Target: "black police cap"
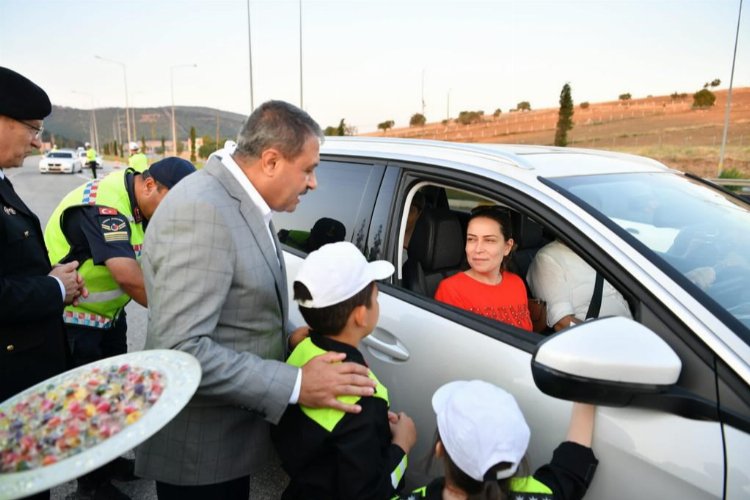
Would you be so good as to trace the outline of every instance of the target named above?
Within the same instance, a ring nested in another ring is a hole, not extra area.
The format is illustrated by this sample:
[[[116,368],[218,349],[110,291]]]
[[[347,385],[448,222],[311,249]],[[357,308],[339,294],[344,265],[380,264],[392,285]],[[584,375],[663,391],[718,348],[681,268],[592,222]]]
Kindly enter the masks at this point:
[[[170,189],[187,175],[196,171],[195,167],[188,161],[178,157],[167,157],[153,164],[146,170],[152,178],[164,186]]]
[[[51,104],[48,96],[44,90],[25,77],[14,71],[4,67],[0,67],[0,115],[20,120],[42,120],[51,113]]]

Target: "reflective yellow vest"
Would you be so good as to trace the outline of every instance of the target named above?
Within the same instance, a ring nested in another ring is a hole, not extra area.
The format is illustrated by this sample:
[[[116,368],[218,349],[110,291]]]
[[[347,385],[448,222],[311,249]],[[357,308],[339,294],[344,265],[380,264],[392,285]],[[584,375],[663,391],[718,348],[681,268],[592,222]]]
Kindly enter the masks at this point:
[[[92,162],[96,161],[96,153],[94,149],[93,148],[89,148],[86,152],[87,163],[88,162]]]
[[[140,260],[144,234],[143,224],[134,220],[131,204],[127,189],[125,175],[133,172],[129,170],[112,173],[103,178],[90,181],[66,195],[53,213],[45,230],[45,240],[51,262],[57,263],[69,253],[71,248],[62,230],[62,221],[66,211],[73,207],[92,205],[113,208],[126,217],[130,226],[130,241],[136,256],[136,260]],[[66,323],[105,329],[109,328],[131,298],[120,288],[105,265],[95,265],[90,258],[81,263],[78,270],[85,281],[89,294],[87,299],[80,298],[78,306],[69,305],[64,309],[63,318]]]
[[[311,419],[330,432],[336,425],[346,414],[344,411],[330,408],[311,408],[300,404],[300,409]],[[300,368],[311,359],[327,352],[314,344],[310,338],[306,338],[297,346],[288,359],[287,363]],[[377,384],[374,396],[385,400],[389,407],[389,398],[387,388],[380,383],[373,373],[369,370],[368,375]],[[338,400],[346,404],[355,404],[360,400],[359,396],[346,395],[337,397]]]
[[[128,161],[130,169],[131,167],[138,172],[141,173],[149,167],[148,160],[145,154],[141,153],[137,153],[130,156]]]

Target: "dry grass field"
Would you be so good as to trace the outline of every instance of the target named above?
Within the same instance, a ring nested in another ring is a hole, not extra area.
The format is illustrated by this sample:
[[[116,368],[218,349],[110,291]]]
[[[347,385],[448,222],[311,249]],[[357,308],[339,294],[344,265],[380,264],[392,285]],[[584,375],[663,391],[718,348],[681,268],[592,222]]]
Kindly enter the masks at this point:
[[[682,100],[663,95],[623,101],[592,103],[584,110],[576,103],[573,130],[568,134],[569,146],[628,152],[654,158],[674,168],[706,177],[715,177],[717,173],[727,94],[726,90],[714,91],[717,97],[714,107],[704,110],[692,109],[692,93]],[[497,119],[490,114],[479,123],[462,125],[452,120],[447,123],[429,123],[422,127],[401,128],[388,130],[387,136],[471,142],[553,145],[558,109],[551,108],[522,112],[502,113]],[[725,169],[735,168],[750,179],[750,87],[733,89],[728,139],[724,165]],[[383,136],[383,132],[375,132],[364,135]]]

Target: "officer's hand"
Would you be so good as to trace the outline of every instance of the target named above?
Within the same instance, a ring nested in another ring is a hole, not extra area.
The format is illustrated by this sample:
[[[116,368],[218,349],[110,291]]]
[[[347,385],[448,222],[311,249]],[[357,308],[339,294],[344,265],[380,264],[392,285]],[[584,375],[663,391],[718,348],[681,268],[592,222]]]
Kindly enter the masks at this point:
[[[342,395],[370,396],[374,393],[375,381],[368,377],[368,368],[357,363],[343,362],[346,354],[330,352],[313,358],[302,367],[302,376],[300,393],[298,402],[303,405],[316,408],[328,407],[351,413],[359,413],[362,408],[358,405],[345,404],[335,398]]]
[[[294,349],[300,342],[309,336],[310,329],[309,326],[303,326],[294,330],[291,334],[288,341],[289,343],[290,349]]]
[[[408,454],[416,442],[417,436],[416,427],[412,419],[404,412],[397,413],[397,419],[395,424],[391,419],[389,414],[389,420],[392,436],[392,443],[397,445]]]
[[[73,304],[76,299],[82,294],[83,282],[76,270],[78,266],[78,261],[73,261],[65,264],[55,265],[50,272],[49,275],[60,279],[65,289],[65,295],[64,304]],[[85,295],[89,295],[87,291]]]

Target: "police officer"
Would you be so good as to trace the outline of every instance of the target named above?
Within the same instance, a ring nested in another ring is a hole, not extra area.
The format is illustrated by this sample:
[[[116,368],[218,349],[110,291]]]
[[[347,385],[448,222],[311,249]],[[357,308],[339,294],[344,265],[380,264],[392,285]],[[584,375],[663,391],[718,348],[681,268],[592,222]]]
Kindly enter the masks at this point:
[[[129,167],[137,171],[138,172],[142,172],[148,168],[148,160],[145,154],[140,151],[140,146],[135,142],[130,142],[129,145],[130,156],[128,160]]]
[[[45,91],[23,76],[7,68],[0,67],[0,401],[67,369],[67,346],[61,317],[64,305],[74,302],[85,290],[76,270],[78,263],[73,261],[65,265],[52,267],[47,255],[39,220],[16,193],[8,178],[8,170],[22,166],[24,158],[35,148],[41,148],[42,119],[51,113],[51,103]],[[49,490],[32,498],[49,498]]]
[[[86,142],[85,144],[86,150],[87,166],[91,167],[92,176],[93,180],[97,178],[96,167],[97,169],[96,154],[96,150],[92,147],[90,143]]]
[[[45,231],[50,259],[55,262],[81,261],[80,273],[90,286],[88,298],[65,308],[63,318],[67,326],[73,366],[78,366],[97,360],[127,352],[126,334],[127,330],[124,308],[131,298],[143,306],[148,306],[142,272],[138,262],[147,222],[169,190],[185,176],[195,171],[194,166],[184,159],[168,157],[156,163],[142,173],[129,169],[112,173],[98,180],[92,180],[67,194],[53,213]],[[118,460],[78,479],[78,498],[128,498],[109,482],[109,478],[132,479],[132,461]]]

